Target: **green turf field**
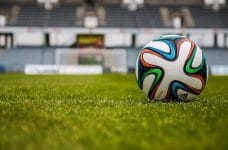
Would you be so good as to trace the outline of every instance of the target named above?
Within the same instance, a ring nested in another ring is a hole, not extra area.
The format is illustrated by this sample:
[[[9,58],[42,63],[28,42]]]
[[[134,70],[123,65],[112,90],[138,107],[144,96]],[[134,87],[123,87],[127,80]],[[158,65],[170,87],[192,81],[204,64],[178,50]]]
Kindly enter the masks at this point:
[[[76,76],[30,76],[14,74],[8,74],[4,75],[0,75],[0,150],[17,149],[43,149],[47,150],[66,149],[103,149],[107,150],[116,149],[199,149],[228,149],[228,77],[210,77],[207,87],[199,98],[195,102],[185,103],[154,103],[148,102],[145,96],[138,88],[133,74],[129,75]]]

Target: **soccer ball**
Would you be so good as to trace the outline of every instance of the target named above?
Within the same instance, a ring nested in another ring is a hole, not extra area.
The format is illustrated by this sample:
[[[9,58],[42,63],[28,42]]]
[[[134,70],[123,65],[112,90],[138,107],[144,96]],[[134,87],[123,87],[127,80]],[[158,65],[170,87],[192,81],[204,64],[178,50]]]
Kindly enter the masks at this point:
[[[166,35],[157,38],[151,41],[143,47],[138,56],[136,64],[136,76],[137,82],[139,86],[143,91],[151,100],[170,101],[189,101],[195,99],[202,91],[205,87],[208,75],[206,59],[201,49],[192,41],[183,36],[175,35]]]

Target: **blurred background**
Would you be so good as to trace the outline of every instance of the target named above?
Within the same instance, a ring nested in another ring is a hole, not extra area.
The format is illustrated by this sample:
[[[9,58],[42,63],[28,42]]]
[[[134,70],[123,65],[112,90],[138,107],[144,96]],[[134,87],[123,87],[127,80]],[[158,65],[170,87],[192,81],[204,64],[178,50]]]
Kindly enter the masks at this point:
[[[228,5],[226,0],[0,0],[0,72],[22,72],[28,74],[90,74],[115,73],[126,73],[134,71],[138,53],[143,45],[154,38],[166,34],[175,34],[184,35],[197,43],[203,50],[206,54],[211,74],[228,74]]]

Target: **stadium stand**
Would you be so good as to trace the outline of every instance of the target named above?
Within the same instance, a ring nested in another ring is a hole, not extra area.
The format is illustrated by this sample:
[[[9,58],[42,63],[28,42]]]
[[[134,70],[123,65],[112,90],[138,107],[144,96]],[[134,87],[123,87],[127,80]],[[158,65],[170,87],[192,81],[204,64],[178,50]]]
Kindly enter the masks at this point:
[[[125,8],[115,5],[107,5],[109,6],[105,6],[107,18],[107,27],[162,27],[163,25],[160,15],[158,7],[145,7],[142,9],[138,9],[137,11],[133,12],[129,11]]]
[[[16,24],[14,24],[16,26],[63,26],[61,27],[70,26],[80,26],[80,24],[77,24],[77,8],[73,6],[63,6],[55,8],[49,12],[40,7],[34,6],[21,6],[20,12],[19,12],[17,20],[18,20]],[[105,5],[106,21],[100,26],[107,27],[165,27],[160,14],[159,7],[145,7],[134,12],[129,11],[125,8],[115,5],[110,5],[106,6]],[[196,27],[203,28],[214,27],[223,28],[228,26],[227,19],[228,21],[228,11],[225,9],[218,12],[214,12],[206,8],[198,7],[189,7],[195,22],[197,22]],[[180,11],[181,7],[169,7],[168,9],[170,13],[176,12]],[[1,8],[2,12],[9,11],[9,8]],[[9,23],[7,25],[13,25]]]
[[[94,46],[94,48],[115,49],[126,49],[128,58],[128,67],[134,70],[134,63],[139,50],[145,43],[158,36],[165,34],[181,34],[193,40],[201,47],[207,51],[210,58],[209,64],[215,64],[220,61],[213,61],[213,57],[219,60],[219,56],[215,56],[214,51],[220,50],[220,53],[223,57],[220,64],[228,64],[226,60],[228,55],[227,51],[228,43],[228,6],[222,5],[220,10],[214,12],[211,6],[206,5],[203,1],[193,0],[165,0],[162,2],[158,0],[145,0],[143,5],[139,5],[135,11],[129,10],[128,6],[124,4],[122,0],[99,1],[96,5],[90,1],[76,0],[70,0],[64,1],[60,0],[58,4],[55,4],[51,10],[45,9],[44,4],[31,0],[18,1],[10,2],[6,0],[0,1],[0,15],[6,17],[6,26],[1,26],[0,31],[0,65],[5,66],[7,71],[23,71],[24,64],[55,64],[55,52],[57,48],[69,49],[76,48],[80,48],[80,42],[89,47]],[[87,27],[85,21],[87,17],[94,17],[97,22],[94,27]],[[182,23],[179,27],[174,26],[175,18]],[[89,38],[79,40],[79,36],[83,34]],[[100,38],[94,38],[94,34],[98,34]],[[87,44],[92,41],[92,44]],[[100,47],[95,46],[100,45]]]
[[[160,27],[164,26],[162,21],[161,18],[159,11],[159,8],[155,7],[144,7],[143,9],[139,9],[137,10],[139,11],[135,12],[137,20],[137,26],[140,27]],[[146,22],[143,20],[147,20]]]
[[[6,18],[6,20],[10,17],[10,11],[11,5],[3,4],[0,3],[0,15],[7,17]],[[1,23],[1,22],[0,21],[0,23]],[[6,22],[6,23],[7,23],[8,22]]]
[[[207,28],[216,27],[220,28],[227,27],[228,11],[225,10],[218,12],[213,11],[207,8],[199,7],[190,7],[192,15],[196,23],[196,27],[203,28]]]
[[[75,26],[76,24],[76,17],[75,19],[76,13],[76,7],[72,6],[62,6],[55,8],[51,11],[45,11],[44,8],[42,8],[37,6],[33,6],[29,5],[31,6],[21,6],[21,10],[18,16],[18,23],[15,25],[20,26],[64,26]]]
[[[221,19],[224,20],[224,24],[227,29],[228,25],[228,7],[225,8],[227,9],[223,9],[219,12],[221,16]]]
[[[134,27],[133,21],[134,19],[134,15],[126,9],[122,8],[118,6],[114,6],[110,5],[111,6],[106,6],[107,26],[112,27]]]
[[[83,18],[80,18],[81,15],[76,15],[79,13],[85,14],[84,10],[87,11],[91,9],[84,9],[80,6],[77,12],[77,6],[58,6],[51,11],[47,11],[43,8],[35,5],[20,5],[20,9],[16,10],[19,12],[18,15],[14,15],[16,21],[8,21],[7,25],[22,26],[50,26],[65,27],[82,26],[82,22]],[[98,17],[101,16],[100,26],[103,27],[164,27],[168,27],[162,18],[160,10],[163,6],[145,6],[135,11],[130,11],[126,8],[122,7],[119,5],[104,5],[104,10],[101,6],[97,11]],[[192,15],[193,19],[196,23],[194,27],[199,28],[224,28],[228,26],[228,10],[225,8],[220,11],[216,12],[211,10],[211,9],[200,6],[189,6],[187,7],[190,11],[190,15]],[[168,17],[172,17],[172,14],[183,11],[181,10],[187,6],[167,6],[167,9],[170,16]],[[11,14],[8,12],[12,12],[12,6],[8,5],[1,5],[0,7],[1,13],[6,14]],[[12,15],[6,17],[10,18]],[[77,19],[80,20],[78,24]],[[171,25],[169,22],[169,28]]]

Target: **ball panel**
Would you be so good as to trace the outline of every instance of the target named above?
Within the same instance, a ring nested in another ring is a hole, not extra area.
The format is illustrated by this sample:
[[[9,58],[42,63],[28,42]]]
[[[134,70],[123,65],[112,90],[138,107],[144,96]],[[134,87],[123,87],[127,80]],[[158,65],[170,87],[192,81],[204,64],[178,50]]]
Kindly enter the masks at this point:
[[[195,99],[194,98],[199,94],[197,93],[196,93],[189,88],[190,87],[185,84],[178,81],[173,81],[171,84],[171,86],[172,96],[174,100],[181,100],[179,101],[186,100],[184,101],[189,100]],[[188,99],[188,98],[189,95],[189,98],[192,98],[190,99]],[[178,92],[179,89],[179,94]],[[195,94],[195,97],[194,96]]]
[[[193,67],[192,63],[193,65],[193,61],[196,56],[196,54],[197,48],[194,48],[194,49],[191,56],[190,57],[186,62],[185,71],[188,73],[193,74],[198,72],[203,68],[204,64],[205,61],[201,61],[201,64],[197,67],[193,68],[192,65]],[[198,58],[197,56],[196,60]]]
[[[145,51],[143,54],[142,59],[143,57],[144,62],[148,64],[157,66],[162,64],[163,67],[166,63],[166,61],[160,57],[156,55],[151,52],[149,52]]]
[[[175,39],[181,39],[186,37],[179,35],[165,35],[154,39],[153,41],[162,40],[166,39],[170,40]]]
[[[139,56],[138,56],[136,61],[136,65],[135,70],[137,82],[139,79],[138,74],[139,72],[137,71],[139,71],[138,67],[139,69],[138,65],[139,66],[138,62],[139,64]]]
[[[196,52],[194,57],[193,60],[192,64],[192,68],[196,68],[200,66],[202,64],[203,58],[202,54],[202,50],[197,46],[196,48]]]
[[[170,47],[165,43],[161,41],[152,41],[147,44],[146,45],[144,48],[148,47],[152,48],[157,49],[160,51],[167,52],[165,53],[170,53]]]
[[[186,91],[181,89],[177,89],[177,94],[178,98],[182,100],[183,101],[187,101],[195,99],[197,95],[195,95]]]
[[[188,86],[197,90],[202,90],[203,86],[202,80],[199,78],[195,76],[187,76],[186,78],[182,77],[179,78],[179,80],[180,80],[188,85],[190,85]]]
[[[186,40],[183,40],[178,43],[179,45],[178,52],[179,50],[178,55],[178,59],[182,59],[181,62],[185,62],[185,60],[189,58],[193,49],[193,46],[191,42]]]
[[[148,97],[150,97],[151,93],[152,92],[154,91],[156,86],[160,83],[163,77],[163,73],[164,74],[162,70],[159,68],[155,68],[151,69],[146,72],[145,71],[142,77],[142,81],[143,81],[145,85],[146,82],[150,82],[150,86],[146,86],[142,89],[145,91],[146,91]],[[150,81],[147,77],[151,75],[154,75],[153,81],[152,78]],[[144,80],[147,78],[147,81]]]
[[[148,96],[149,93],[153,84],[155,79],[155,75],[153,74],[149,74],[151,75],[148,75],[144,78],[143,83],[143,92]]]
[[[166,78],[164,78],[160,84],[155,94],[154,99],[159,100],[161,100],[167,98],[167,94],[169,89],[170,80],[169,80]]]
[[[163,48],[158,46],[155,48],[156,47],[151,47],[147,46],[143,48],[146,49],[147,49],[152,51],[153,53],[162,57],[165,59],[172,60],[174,60],[176,56],[176,48],[175,44],[168,40],[163,40],[159,41],[162,42],[166,44],[168,46],[169,46],[170,51],[169,53],[165,52],[163,51],[165,50],[160,50]]]

